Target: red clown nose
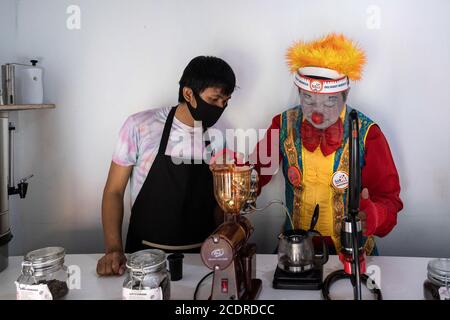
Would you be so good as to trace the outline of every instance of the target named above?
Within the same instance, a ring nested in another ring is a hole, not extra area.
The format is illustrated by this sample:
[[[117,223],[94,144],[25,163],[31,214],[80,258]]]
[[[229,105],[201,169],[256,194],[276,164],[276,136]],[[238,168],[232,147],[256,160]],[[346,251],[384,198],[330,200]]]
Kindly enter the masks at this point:
[[[323,114],[317,112],[313,112],[312,116],[311,118],[314,123],[319,125],[323,123],[324,118]]]

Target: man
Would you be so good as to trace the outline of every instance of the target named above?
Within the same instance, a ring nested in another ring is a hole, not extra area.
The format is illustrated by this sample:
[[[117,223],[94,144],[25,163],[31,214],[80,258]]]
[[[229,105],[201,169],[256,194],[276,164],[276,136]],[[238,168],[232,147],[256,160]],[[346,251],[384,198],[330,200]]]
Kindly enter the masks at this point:
[[[235,75],[230,66],[223,60],[215,57],[198,56],[187,65],[179,82],[179,102],[177,106],[145,111],[132,115],[127,119],[120,132],[120,137],[112,161],[102,200],[102,218],[106,253],[98,262],[97,269],[98,275],[124,274],[126,259],[124,253],[149,248],[158,248],[169,252],[198,250],[204,240],[215,228],[220,221],[220,217],[215,217],[214,213],[217,206],[213,192],[212,176],[207,163],[202,162],[205,146],[201,143],[193,142],[198,130],[194,126],[194,122],[200,121],[204,130],[215,124],[225,109],[235,87]],[[123,216],[123,199],[125,188],[130,178],[132,208],[125,249],[123,249],[121,233]],[[204,134],[200,126],[200,137]]]
[[[258,162],[256,168],[260,173],[260,182],[262,186],[269,182],[275,171],[267,170],[273,163],[261,163],[260,153],[264,154],[264,148],[271,158],[282,160],[282,169],[285,179],[286,204],[289,210],[295,228],[308,229],[315,207],[319,204],[320,212],[316,229],[324,235],[331,252],[339,252],[341,248],[340,233],[342,220],[346,210],[346,191],[348,187],[348,165],[349,161],[348,138],[348,116],[352,108],[346,104],[349,88],[349,80],[359,80],[365,59],[364,53],[351,41],[341,35],[331,34],[318,40],[307,43],[303,42],[296,43],[288,50],[287,57],[291,71],[295,73],[294,81],[300,95],[300,105],[286,111],[274,117],[266,135],[257,145]],[[361,161],[362,169],[362,190],[359,216],[362,222],[366,254],[377,254],[374,236],[384,237],[395,227],[397,214],[402,208],[402,202],[399,197],[400,189],[398,174],[387,142],[379,126],[359,111]],[[271,145],[279,142],[279,154],[271,154]],[[287,218],[285,229],[292,229],[291,224]]]

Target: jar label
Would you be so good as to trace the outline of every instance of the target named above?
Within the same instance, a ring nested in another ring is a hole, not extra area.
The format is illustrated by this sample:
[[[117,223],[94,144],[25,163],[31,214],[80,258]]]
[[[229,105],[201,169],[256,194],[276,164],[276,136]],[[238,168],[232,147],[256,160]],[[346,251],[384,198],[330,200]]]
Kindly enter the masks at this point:
[[[53,298],[51,293],[47,285],[45,284],[32,285],[26,284],[21,284],[16,281],[15,283],[16,285],[16,299],[19,300],[52,300]]]
[[[440,300],[450,300],[450,292],[448,288],[446,287],[441,287],[440,286],[439,291]]]
[[[163,296],[162,289],[161,287],[157,287],[159,288],[137,290],[133,289],[123,288],[122,292],[122,296],[123,300],[163,300]]]

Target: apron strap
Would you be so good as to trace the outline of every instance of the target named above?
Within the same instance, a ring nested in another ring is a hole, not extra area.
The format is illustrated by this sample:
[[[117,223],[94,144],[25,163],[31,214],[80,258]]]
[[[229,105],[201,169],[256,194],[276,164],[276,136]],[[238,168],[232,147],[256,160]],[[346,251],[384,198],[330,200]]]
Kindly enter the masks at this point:
[[[165,154],[165,153],[167,146],[173,121],[176,111],[177,106],[174,106],[170,111],[166,120],[161,139],[159,147],[158,154],[166,155]],[[211,143],[210,139],[208,134],[208,139],[206,139],[205,144],[205,148],[209,147]],[[204,133],[207,129],[203,129]]]
[[[144,240],[142,240],[142,244],[146,246],[152,247],[163,250],[172,251],[178,250],[181,251],[191,250],[193,249],[200,248],[203,244],[203,242],[189,245],[185,245],[175,246],[158,244]]]
[[[171,129],[176,110],[177,107],[173,107],[170,111],[166,120],[164,128],[159,147],[158,154],[160,154],[164,155],[166,150],[167,145]]]

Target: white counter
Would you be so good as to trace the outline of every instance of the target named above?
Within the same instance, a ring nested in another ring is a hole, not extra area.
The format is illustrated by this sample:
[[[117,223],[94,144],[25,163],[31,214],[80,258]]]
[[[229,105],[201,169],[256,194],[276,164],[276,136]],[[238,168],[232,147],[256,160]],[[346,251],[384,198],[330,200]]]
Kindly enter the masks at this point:
[[[386,257],[368,257],[367,262],[368,267],[373,265],[374,271],[379,266],[381,288],[384,299],[418,299],[423,300],[423,282],[426,278],[427,272],[427,263],[432,258]],[[65,299],[121,299],[122,282],[125,276],[103,277],[98,277],[96,273],[97,260],[102,256],[99,254],[83,254],[79,255],[66,255],[66,266],[74,265],[79,267],[80,273],[80,289],[72,289]],[[262,280],[263,286],[259,299],[271,299],[318,300],[322,297],[320,291],[278,290],[272,288],[273,275],[277,261],[277,255],[257,255],[257,277]],[[183,279],[171,283],[171,299],[192,300],[195,288],[199,280],[210,271],[202,264],[199,254],[185,254],[183,269]],[[9,268],[0,273],[0,300],[16,298],[14,282],[20,274],[22,257],[9,257]],[[352,288],[349,281],[343,280],[336,283],[330,290],[332,298],[339,299],[353,299]],[[336,256],[331,256],[324,270],[324,277],[335,270],[342,269],[342,265]],[[198,296],[199,299],[207,299],[210,293],[211,276],[201,284]],[[366,290],[363,295],[366,299],[372,298]]]

